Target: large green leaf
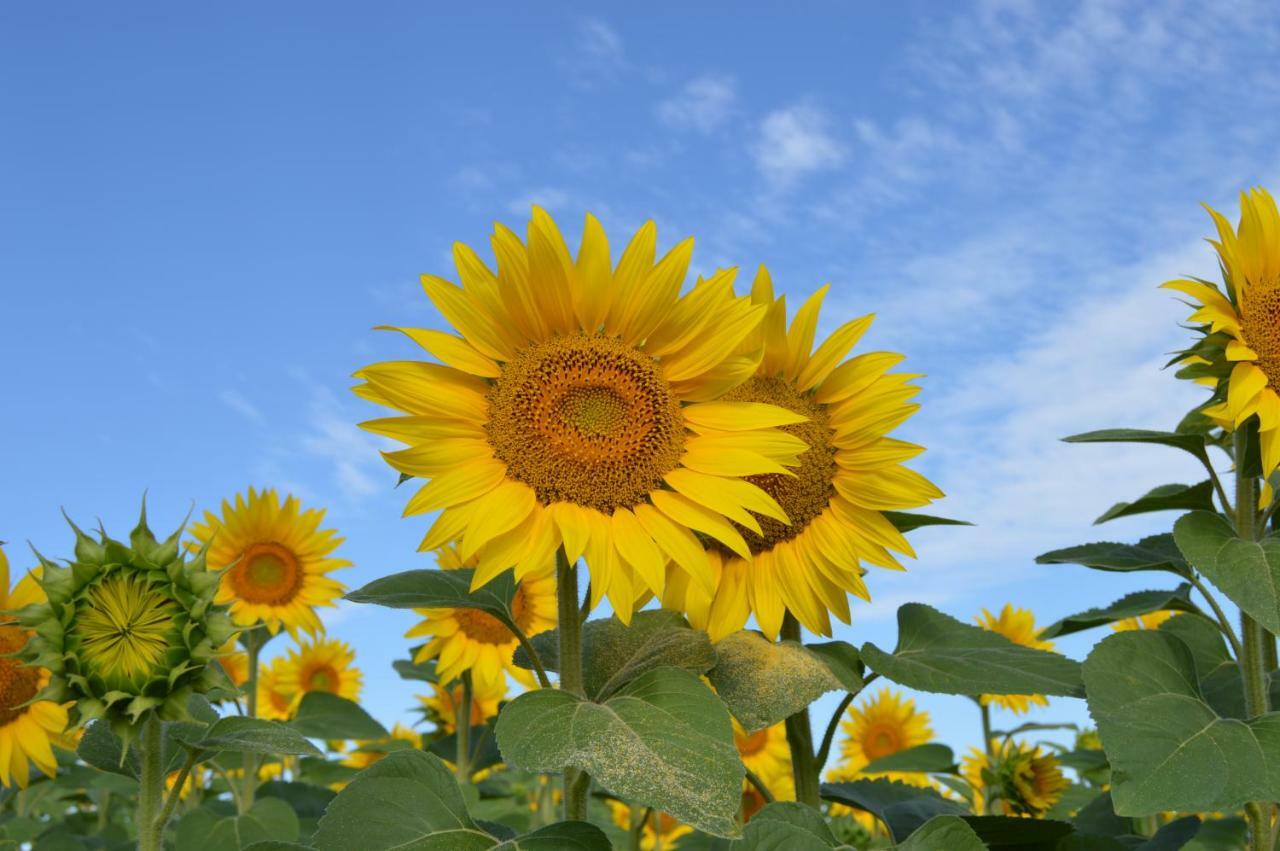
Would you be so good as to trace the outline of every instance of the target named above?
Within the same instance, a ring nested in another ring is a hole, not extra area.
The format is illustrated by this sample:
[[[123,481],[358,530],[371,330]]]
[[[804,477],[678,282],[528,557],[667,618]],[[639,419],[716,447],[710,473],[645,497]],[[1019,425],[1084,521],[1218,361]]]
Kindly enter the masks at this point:
[[[954,815],[945,815],[932,818],[896,847],[901,851],[978,851],[987,851],[987,846],[964,820]]]
[[[725,637],[715,647],[717,662],[707,676],[732,713],[749,733],[773,725],[801,711],[824,693],[844,688],[824,659],[796,642],[772,643],[758,633],[744,630]]]
[[[330,740],[353,739],[379,739],[389,735],[385,728],[356,703],[338,695],[320,691],[312,691],[304,695],[294,717],[289,723],[296,731],[307,737]]]
[[[438,569],[418,569],[383,577],[347,594],[346,599],[359,603],[366,603],[396,608],[469,608],[481,610],[497,618],[514,631],[515,621],[511,607],[517,584],[512,571],[504,572],[473,592],[470,587],[474,573],[473,569],[442,570]]]
[[[671,610],[660,609],[635,613],[629,626],[614,617],[589,621],[583,626],[584,685],[587,695],[595,700],[602,700],[645,672],[660,667],[677,667],[699,675],[707,672],[715,663],[716,657],[706,632],[691,629],[682,614]],[[531,642],[547,670],[559,671],[558,630],[551,630],[534,637]],[[527,668],[533,667],[523,648],[518,648],[514,657],[515,663]]]
[[[742,838],[731,845],[732,851],[830,851],[839,845],[820,813],[813,808],[793,802],[775,802],[766,805],[753,816],[746,826]]]
[[[202,851],[242,851],[256,845],[275,842],[275,847],[288,846],[299,838],[299,824],[297,816],[288,804],[279,799],[265,798],[256,801],[247,813],[238,816],[234,815],[223,816],[209,809],[198,809],[184,816],[177,824],[175,842],[177,848],[198,848]]]
[[[1073,827],[1069,823],[1046,819],[1033,819],[990,815],[984,816],[966,816],[962,818],[987,847],[991,849],[1007,849],[1011,851],[1031,851],[1035,849],[1056,849],[1059,842],[1073,834]]]
[[[1079,696],[1081,688],[1079,663],[1058,654],[1018,645],[997,633],[966,624],[923,604],[910,603],[899,608],[898,615],[899,634],[897,647],[891,655],[869,643],[860,650],[861,658],[871,669],[902,685],[925,691],[976,696],[984,694],[1039,694]]]
[[[1214,487],[1209,479],[1194,485],[1170,484],[1156,487],[1133,502],[1121,502],[1114,505],[1095,520],[1095,525],[1119,518],[1147,513],[1172,510],[1215,510],[1214,495]]]
[[[864,669],[857,650],[854,646],[843,640],[805,644],[806,649],[817,655],[827,666],[846,691],[856,693],[861,691],[865,685],[863,677]]]
[[[1045,640],[1082,631],[1122,620],[1165,610],[1189,612],[1199,612],[1198,608],[1190,599],[1191,586],[1185,583],[1170,591],[1141,591],[1128,594],[1105,607],[1090,609],[1063,619],[1047,627],[1038,636]]]
[[[611,845],[606,834],[593,824],[572,821],[551,824],[529,833],[503,842],[495,847],[493,851],[611,851]]]
[[[138,753],[136,747],[132,748],[125,755],[123,741],[112,732],[109,724],[104,721],[93,721],[86,727],[76,748],[77,755],[86,763],[100,770],[136,779],[139,769]],[[162,722],[164,758],[169,772],[180,767],[186,756],[181,740],[188,738],[199,738],[205,730],[205,725],[197,722]]]
[[[321,756],[321,751],[296,730],[281,722],[238,716],[229,716],[219,720],[205,730],[203,736],[179,740],[191,747],[210,752],[236,752],[275,755],[301,755]]]
[[[562,690],[542,690],[523,694],[502,709],[497,724],[497,741],[507,764],[533,771],[558,771],[569,765],[583,770],[620,797],[667,813],[676,819],[718,836],[736,836],[739,830],[735,818],[740,805],[744,771],[735,746],[729,715],[720,700],[691,672],[667,667],[651,670],[631,682],[603,703],[594,703]]]
[[[822,784],[821,795],[825,799],[871,813],[884,822],[895,842],[903,840],[935,816],[946,815],[965,815],[969,811],[958,802],[944,798],[931,788],[923,788],[881,778]]]
[[[1108,572],[1169,571],[1184,577],[1189,575],[1190,570],[1170,533],[1146,537],[1135,544],[1108,542],[1091,543],[1052,551],[1036,557],[1037,564],[1076,564]]]
[[[948,746],[938,743],[928,743],[904,749],[868,763],[860,770],[866,774],[876,774],[886,772],[929,772],[933,773],[954,772],[956,763],[953,751]]]
[[[1194,656],[1186,644],[1174,635],[1160,630],[1117,633],[1098,644],[1083,665],[1089,705],[1112,767],[1113,798],[1116,812],[1126,816],[1144,816],[1170,810],[1189,812],[1235,810],[1249,800],[1274,800],[1280,796],[1280,713],[1271,713],[1247,723],[1221,717],[1205,700],[1198,681]]]
[[[1231,524],[1219,514],[1198,510],[1180,518],[1174,526],[1174,538],[1186,559],[1217,586],[1233,602],[1273,633],[1280,632],[1280,540],[1270,539],[1259,542],[1247,541],[1237,537]]]
[[[1189,453],[1207,464],[1209,460],[1204,435],[1195,433],[1168,432],[1133,429],[1107,429],[1074,435],[1063,439],[1066,443],[1132,443],[1162,445],[1176,448]]]

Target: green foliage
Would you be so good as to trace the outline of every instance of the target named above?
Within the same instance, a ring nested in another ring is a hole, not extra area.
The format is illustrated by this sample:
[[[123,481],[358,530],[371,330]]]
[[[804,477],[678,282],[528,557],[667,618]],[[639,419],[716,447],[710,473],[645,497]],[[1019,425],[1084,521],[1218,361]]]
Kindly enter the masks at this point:
[[[358,704],[340,696],[320,691],[312,691],[304,695],[293,718],[289,723],[296,732],[306,737],[331,740],[352,739],[376,739],[386,737],[389,732]]]
[[[1119,502],[1095,520],[1095,525],[1107,522],[1114,519],[1147,513],[1172,510],[1214,510],[1214,487],[1209,479],[1194,485],[1171,484],[1156,487],[1133,502]]]
[[[743,837],[729,846],[735,851],[829,851],[840,846],[820,813],[810,807],[792,802],[775,802],[767,805],[755,814],[744,830]]]
[[[186,815],[178,822],[175,833],[176,848],[199,848],[203,851],[240,851],[261,843],[274,842],[292,843],[298,839],[300,832],[298,819],[292,808],[284,801],[272,798],[265,798],[256,802],[250,810],[242,815],[224,815],[211,808],[197,809]]]
[[[1230,523],[1218,514],[1202,511],[1189,513],[1178,520],[1174,528],[1175,540],[1186,559],[1243,610],[1272,632],[1280,632],[1280,540],[1246,541],[1238,538]]]
[[[234,752],[270,755],[321,755],[320,751],[296,730],[281,722],[247,717],[231,716],[219,720],[207,728],[200,737],[175,735],[176,739],[187,746],[200,751],[215,752]]]
[[[1141,591],[1126,595],[1106,607],[1090,609],[1063,619],[1042,630],[1038,637],[1046,640],[1086,630],[1118,621],[1164,610],[1188,612],[1200,612],[1199,608],[1190,599],[1191,586],[1185,583],[1170,591]]]
[[[707,676],[729,710],[749,733],[780,722],[802,710],[823,694],[843,687],[823,658],[796,642],[772,643],[756,632],[741,631],[723,638],[715,647],[717,662]]]
[[[716,835],[735,836],[739,832],[735,820],[744,772],[735,747],[729,715],[720,700],[691,673],[667,666],[647,671],[600,704],[562,690],[543,690],[522,694],[504,708],[498,719],[496,739],[507,763],[532,771],[555,771],[569,765],[585,771],[622,798],[663,811],[684,822]]]
[[[1161,534],[1144,538],[1135,545],[1111,542],[1099,542],[1056,550],[1037,556],[1037,564],[1076,564],[1108,572],[1161,571],[1171,572],[1183,577],[1190,577],[1190,568],[1177,546],[1171,534]]]
[[[371,604],[400,609],[425,608],[470,608],[486,612],[499,620],[515,633],[519,631],[511,608],[517,585],[513,572],[507,571],[473,591],[471,587],[474,574],[473,569],[438,570],[412,570],[380,578],[355,591],[349,592],[345,598],[353,602]]]
[[[928,743],[904,749],[868,763],[862,770],[869,775],[884,772],[907,772],[954,773],[956,769],[956,761],[953,751],[947,745],[936,743]]]
[[[886,779],[879,778],[835,783],[824,783],[821,788],[822,798],[871,813],[884,824],[895,841],[902,841],[935,816],[968,814],[968,809],[956,801],[944,798],[932,788],[914,786]]]
[[[943,848],[952,851],[986,851],[987,846],[967,823],[958,816],[937,816],[927,822],[912,834],[898,846],[899,851],[938,851]]]
[[[1134,429],[1107,429],[1070,436],[1062,440],[1066,443],[1127,443],[1161,445],[1181,450],[1192,455],[1206,464],[1209,462],[1205,436],[1201,433],[1183,432],[1168,432]]]
[[[897,649],[890,655],[869,642],[859,651],[863,662],[874,671],[900,684],[925,691],[976,696],[984,694],[1041,694],[1078,696],[1081,692],[1079,664],[1058,654],[1021,646],[996,633],[966,624],[923,604],[906,604],[898,610],[899,635]]]

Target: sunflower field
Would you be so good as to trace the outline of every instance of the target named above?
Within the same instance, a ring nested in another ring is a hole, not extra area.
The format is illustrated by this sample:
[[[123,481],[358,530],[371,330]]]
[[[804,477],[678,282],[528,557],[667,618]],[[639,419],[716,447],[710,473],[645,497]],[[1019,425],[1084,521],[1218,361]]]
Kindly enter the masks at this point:
[[[0,626],[0,848],[252,851],[509,851],[641,849],[1008,851],[1275,851],[1280,830],[1280,722],[1276,640],[1280,624],[1280,210],[1264,189],[1244,193],[1237,222],[1211,209],[1221,279],[1165,282],[1188,305],[1187,345],[1170,363],[1178,378],[1204,385],[1204,402],[1164,432],[1115,428],[1066,438],[1193,456],[1207,477],[1196,485],[1162,485],[1105,511],[1099,522],[1156,511],[1173,516],[1171,531],[1131,543],[1089,542],[1042,554],[1040,563],[1149,575],[1151,587],[1045,625],[1013,602],[962,620],[919,602],[899,606],[896,647],[832,639],[834,621],[850,625],[873,593],[912,595],[913,530],[966,524],[931,512],[944,493],[911,465],[925,449],[893,435],[918,409],[919,382],[899,353],[858,348],[873,316],[841,317],[829,337],[817,334],[825,287],[792,310],[763,267],[748,281],[731,269],[691,277],[692,239],[661,253],[652,222],[620,241],[588,214],[576,251],[539,207],[521,232],[497,225],[489,257],[458,243],[454,278],[423,276],[424,295],[449,331],[403,326],[405,359],[353,366],[367,431],[387,441],[386,462],[434,567],[387,574],[355,590],[343,583],[344,541],[320,508],[274,487],[252,487],[194,512],[178,530],[152,530],[145,499],[134,529],[94,529],[70,516],[65,540],[0,551],[4,619]],[[340,600],[416,613],[394,670],[420,690],[419,723],[382,726],[388,708],[365,706],[353,648],[318,616]],[[970,746],[961,753],[935,740],[933,721],[911,694],[941,694],[974,719]],[[1082,700],[1094,725],[1021,721],[1019,715]],[[1055,639],[1092,630],[1098,639],[1082,662],[1055,651]],[[825,694],[839,698],[833,714],[811,708]]]

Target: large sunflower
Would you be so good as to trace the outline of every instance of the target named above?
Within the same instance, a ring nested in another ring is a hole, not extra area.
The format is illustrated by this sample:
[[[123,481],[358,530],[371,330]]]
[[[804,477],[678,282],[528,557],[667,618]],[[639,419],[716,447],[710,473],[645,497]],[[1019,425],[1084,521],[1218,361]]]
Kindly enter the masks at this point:
[[[251,626],[263,621],[273,634],[283,627],[296,636],[299,629],[313,636],[324,630],[314,608],[333,605],[346,589],[326,574],[337,569],[350,566],[350,562],[332,556],[342,540],[333,529],[319,529],[325,513],[322,509],[303,509],[295,496],[287,495],[282,505],[275,489],[258,491],[250,487],[246,495],[236,494],[233,504],[223,499],[221,518],[206,510],[203,523],[194,523],[191,532],[199,545],[208,545],[207,563],[212,570],[230,568],[223,577],[216,599],[219,604],[230,604],[230,616],[238,625]]]
[[[561,546],[571,563],[585,555],[590,572],[593,605],[606,595],[625,621],[644,590],[661,593],[668,558],[710,590],[713,580],[695,531],[716,539],[746,558],[751,553],[730,520],[762,534],[757,515],[785,524],[788,516],[768,493],[740,477],[786,471],[802,448],[775,428],[802,421],[804,414],[747,400],[714,401],[754,373],[762,351],[740,352],[741,344],[757,327],[767,308],[733,294],[731,272],[717,274],[681,296],[692,249],[689,239],[655,262],[656,229],[651,222],[641,227],[613,267],[606,234],[594,217],[587,216],[581,248],[573,258],[552,218],[535,207],[526,242],[499,224],[492,239],[498,270],[494,272],[469,248],[459,244],[453,250],[462,287],[433,276],[422,277],[427,296],[462,336],[429,329],[398,328],[440,362],[381,362],[358,371],[355,393],[406,415],[363,423],[365,428],[409,445],[384,457],[397,471],[428,480],[406,506],[405,515],[441,512],[421,544],[426,551],[459,538],[462,558],[479,554],[476,587],[514,565],[517,577],[546,565]]]
[[[760,472],[747,478],[780,504],[790,522],[762,515],[734,528],[745,547],[727,547],[722,537],[709,557],[718,583],[714,597],[707,597],[699,587],[674,577],[663,605],[688,612],[692,622],[718,638],[741,628],[752,611],[765,635],[776,637],[787,611],[814,633],[830,634],[829,612],[847,624],[850,617],[847,592],[869,600],[862,563],[898,570],[904,569],[893,553],[915,556],[912,547],[882,512],[923,506],[942,496],[940,489],[903,463],[924,451],[922,447],[886,436],[920,407],[911,400],[920,390],[908,382],[916,376],[889,372],[904,356],[883,351],[845,358],[872,322],[872,315],[846,322],[814,351],[819,311],[828,287],[821,288],[803,304],[787,329],[785,296],[775,300],[769,273],[762,267],[753,286],[752,301],[769,310],[756,339],[746,341],[747,346],[761,345],[765,354],[751,379],[725,393],[724,399],[739,403],[776,405],[793,412],[803,421],[781,427],[776,449],[802,452],[797,470]]]
[[[1015,607],[1007,603],[996,616],[985,608],[975,620],[983,629],[995,632],[1015,643],[1029,648],[1050,651],[1054,649],[1054,643],[1037,638],[1040,631],[1035,627],[1034,614],[1029,610]],[[992,703],[1018,714],[1027,713],[1033,705],[1048,706],[1048,701],[1042,694],[1028,695],[981,695],[980,701],[984,707]]]
[[[279,691],[290,696],[294,710],[305,694],[315,691],[327,692],[358,702],[362,684],[362,672],[354,665],[355,653],[347,643],[336,639],[321,638],[313,641],[300,642],[297,649],[289,649],[286,660],[279,670],[277,684]]]
[[[512,659],[519,640],[498,618],[472,608],[433,608],[414,610],[425,619],[407,632],[405,637],[429,637],[429,641],[420,648],[414,658],[415,664],[437,659],[437,675],[442,682],[450,682],[469,669],[476,687],[488,692],[495,691],[505,671],[530,688],[536,684],[531,672],[514,664]],[[516,623],[526,635],[531,636],[556,627],[557,605],[554,564],[550,563],[541,571],[530,571],[521,578],[511,603],[511,609]],[[447,570],[475,566],[460,560],[454,547],[447,547],[440,552],[437,559],[440,567]]]
[[[55,702],[44,700],[29,702],[49,681],[49,672],[42,668],[30,667],[11,655],[23,648],[31,634],[14,623],[12,617],[0,616],[0,785],[27,787],[32,763],[49,778],[56,774],[57,764],[51,744],[59,739],[68,724],[68,714],[65,707]],[[15,610],[34,603],[43,603],[46,598],[34,576],[29,572],[10,590],[9,562],[0,548],[0,610]]]
[[[1266,190],[1258,187],[1240,195],[1241,216],[1237,229],[1220,213],[1206,206],[1218,230],[1218,240],[1209,240],[1217,250],[1224,278],[1225,294],[1207,281],[1188,279],[1171,280],[1162,286],[1185,293],[1199,303],[1190,319],[1202,326],[1205,337],[1182,358],[1190,368],[1185,373],[1216,388],[1214,402],[1202,411],[1229,432],[1257,415],[1264,481],[1280,467],[1280,213],[1274,199]],[[1274,493],[1269,483],[1262,497],[1268,502]]]

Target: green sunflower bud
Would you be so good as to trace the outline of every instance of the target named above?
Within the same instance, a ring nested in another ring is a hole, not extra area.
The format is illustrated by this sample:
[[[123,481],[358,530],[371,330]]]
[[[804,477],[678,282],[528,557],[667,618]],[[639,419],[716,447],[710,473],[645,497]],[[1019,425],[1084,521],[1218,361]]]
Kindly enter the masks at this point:
[[[188,559],[180,552],[179,541],[184,528],[159,541],[147,526],[145,503],[140,520],[125,544],[100,531],[97,541],[68,520],[76,536],[75,559],[64,566],[40,557],[47,602],[28,606],[14,614],[34,634],[21,654],[28,663],[49,669],[51,681],[36,698],[75,703],[69,715],[73,727],[103,718],[127,745],[151,713],[165,721],[188,720],[188,699],[196,693],[217,697],[236,689],[214,660],[219,650],[237,631],[223,606],[214,605],[218,574],[207,570],[203,549]]]

